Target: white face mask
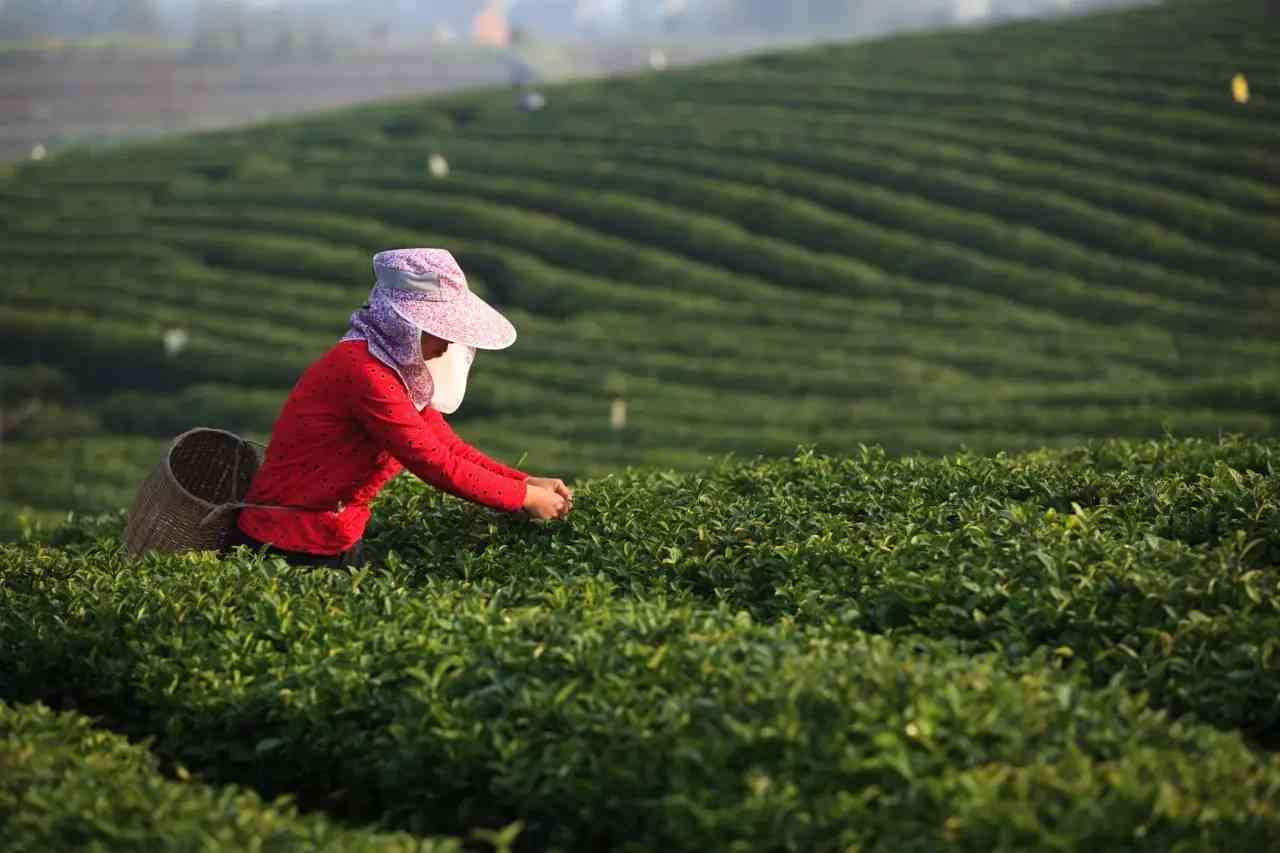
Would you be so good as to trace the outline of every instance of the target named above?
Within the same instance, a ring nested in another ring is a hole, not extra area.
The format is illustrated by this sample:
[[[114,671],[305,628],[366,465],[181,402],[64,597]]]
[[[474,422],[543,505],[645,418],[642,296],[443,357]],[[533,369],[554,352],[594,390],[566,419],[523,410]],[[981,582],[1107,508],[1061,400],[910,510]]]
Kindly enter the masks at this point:
[[[476,354],[476,348],[451,342],[445,354],[425,362],[431,378],[433,387],[430,405],[442,414],[451,414],[459,408],[464,398],[469,371]]]

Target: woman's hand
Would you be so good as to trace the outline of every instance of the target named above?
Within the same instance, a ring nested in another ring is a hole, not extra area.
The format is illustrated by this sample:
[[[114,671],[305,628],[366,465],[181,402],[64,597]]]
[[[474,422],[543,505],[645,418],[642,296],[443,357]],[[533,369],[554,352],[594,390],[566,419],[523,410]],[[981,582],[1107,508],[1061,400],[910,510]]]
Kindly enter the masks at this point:
[[[527,482],[534,485],[553,491],[557,494],[564,498],[568,505],[567,509],[571,509],[573,494],[563,481],[557,478],[533,477],[529,477]]]
[[[526,483],[526,492],[522,508],[535,519],[547,520],[564,517],[570,509],[570,501],[552,489],[538,485],[533,482],[535,478],[530,478]]]

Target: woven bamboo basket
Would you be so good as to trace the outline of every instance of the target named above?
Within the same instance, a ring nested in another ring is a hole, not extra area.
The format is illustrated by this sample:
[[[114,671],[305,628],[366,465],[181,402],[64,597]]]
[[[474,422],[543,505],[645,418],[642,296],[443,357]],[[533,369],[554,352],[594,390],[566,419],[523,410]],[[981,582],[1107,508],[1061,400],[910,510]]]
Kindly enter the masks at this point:
[[[148,551],[218,550],[223,547],[236,517],[234,510],[244,498],[260,463],[257,451],[249,442],[228,431],[203,427],[190,430],[176,437],[153,470],[140,487],[129,515],[123,541],[125,550],[134,557]]]

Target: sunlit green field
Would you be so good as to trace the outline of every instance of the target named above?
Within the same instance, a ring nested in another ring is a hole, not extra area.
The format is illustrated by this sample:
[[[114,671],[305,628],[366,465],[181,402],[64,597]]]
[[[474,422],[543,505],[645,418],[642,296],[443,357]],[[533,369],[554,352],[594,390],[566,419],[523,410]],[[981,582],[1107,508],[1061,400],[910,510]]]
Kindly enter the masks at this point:
[[[586,851],[839,850],[1267,850],[1280,834],[1280,466],[1280,442],[1190,441],[1101,444],[1018,456],[891,459],[871,448],[840,459],[810,453],[688,474],[636,473],[584,483],[567,522],[544,525],[474,507],[401,477],[380,500],[367,536],[372,564],[356,573],[294,568],[247,554],[128,557],[119,550],[119,516],[62,528],[47,542],[0,546],[0,850],[78,849],[92,840],[104,850],[363,850],[494,849]]]
[[[698,69],[548,88],[546,110],[521,113],[506,90],[392,104],[106,152],[80,151],[8,169],[0,187],[0,850],[671,851],[1268,850],[1280,837],[1280,166],[1279,31],[1263,0],[1233,0],[775,54]],[[370,564],[354,572],[310,571],[247,553],[126,556],[119,545],[126,506],[172,436],[200,424],[264,438],[297,374],[338,338],[371,284],[370,255],[383,247],[445,245],[521,331],[514,349],[480,356],[457,427],[474,444],[537,472],[576,478],[575,512],[561,524],[495,514],[401,476],[381,495],[366,535]]]
[[[693,70],[551,87],[545,111],[521,113],[507,90],[403,102],[102,153],[82,152],[16,168],[0,185],[0,359],[7,363],[6,410],[36,396],[48,405],[6,439],[115,435],[166,438],[198,423],[265,435],[286,392],[305,365],[335,341],[371,283],[370,253],[391,246],[441,245],[455,250],[476,286],[512,316],[522,334],[514,350],[481,356],[458,422],[465,437],[501,456],[567,476],[599,474],[633,464],[696,469],[713,456],[786,453],[803,441],[837,455],[874,442],[895,453],[1063,447],[1093,436],[1276,434],[1280,404],[1280,168],[1273,152],[1280,116],[1274,97],[1279,37],[1263,2],[1181,3],[1136,12],[775,54]],[[63,510],[38,481],[68,453],[4,451],[3,502]],[[1230,92],[1233,75],[1245,74],[1253,96],[1239,104]],[[610,403],[626,400],[626,429],[610,429]],[[187,332],[182,352],[166,356],[165,331]],[[30,377],[33,362],[59,370],[62,382]],[[446,158],[447,178],[428,174],[432,154]],[[117,505],[109,488],[97,509]]]

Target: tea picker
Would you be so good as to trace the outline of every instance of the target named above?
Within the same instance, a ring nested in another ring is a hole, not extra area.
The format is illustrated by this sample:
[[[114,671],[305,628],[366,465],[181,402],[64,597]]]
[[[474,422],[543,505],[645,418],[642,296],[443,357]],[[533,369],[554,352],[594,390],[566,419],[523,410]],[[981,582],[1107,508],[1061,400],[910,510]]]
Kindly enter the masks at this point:
[[[126,532],[124,545],[131,552],[193,548],[228,550],[240,544],[275,554],[295,564],[339,566],[359,564],[361,541],[375,495],[403,469],[447,493],[496,510],[526,513],[540,520],[564,518],[572,509],[572,493],[559,478],[535,477],[503,464],[463,441],[444,420],[462,404],[469,372],[478,349],[503,350],[515,342],[516,332],[510,322],[471,290],[453,255],[442,249],[401,249],[380,252],[373,257],[375,281],[367,302],[351,315],[348,333],[303,372],[282,407],[261,462],[251,444],[222,430],[198,429],[179,436],[138,493]]]

